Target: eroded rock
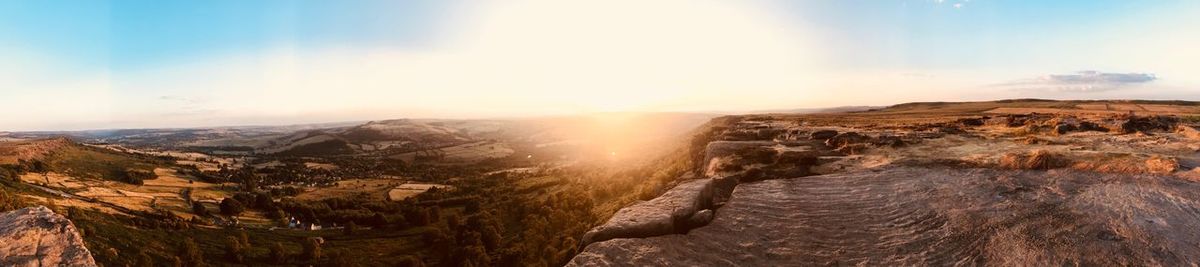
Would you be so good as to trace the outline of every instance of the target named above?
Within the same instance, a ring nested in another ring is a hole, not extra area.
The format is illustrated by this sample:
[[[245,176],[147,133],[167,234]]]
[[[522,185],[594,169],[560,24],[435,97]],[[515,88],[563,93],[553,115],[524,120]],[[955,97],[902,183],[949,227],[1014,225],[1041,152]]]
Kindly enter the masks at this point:
[[[825,143],[828,147],[837,149],[849,145],[854,144],[867,143],[871,141],[870,137],[854,132],[845,132],[828,139]]]
[[[1137,133],[1150,133],[1154,131],[1172,131],[1179,122],[1178,117],[1168,116],[1158,116],[1140,117],[1134,116],[1127,119],[1119,125],[1119,131],[1126,134]]]
[[[839,132],[835,130],[817,130],[819,131],[815,131],[810,134],[810,139],[815,140],[825,140],[833,137],[839,134]]]
[[[1197,129],[1197,127],[1189,125],[1179,125],[1175,131],[1187,138],[1195,140],[1200,140],[1200,129]]]
[[[39,206],[12,211],[0,215],[0,266],[97,266],[90,253],[71,221],[43,206]]]
[[[1013,169],[1044,170],[1063,167],[1069,164],[1060,155],[1044,150],[1035,150],[1024,153],[1008,153],[1001,156],[999,163],[1001,167]]]
[[[694,228],[703,226],[708,224],[713,219],[714,215],[714,211],[710,209],[706,209],[697,212],[694,214],[686,221],[686,225],[690,228]]]
[[[977,126],[981,126],[985,125],[985,121],[991,118],[983,117],[981,118],[969,118],[959,119],[958,122],[964,126],[971,127]]]
[[[640,238],[671,234],[689,230],[688,222],[698,211],[711,208],[713,199],[713,179],[698,179],[684,182],[669,190],[659,197],[623,208],[613,215],[605,224],[595,228],[585,234],[583,238],[583,245],[618,238]]]
[[[1200,183],[1183,182],[1172,177],[1091,173],[1062,170],[1046,171],[902,167],[790,179],[779,179],[739,185],[730,203],[719,209],[711,223],[682,235],[667,235],[648,238],[614,239],[586,246],[567,266],[803,266],[826,265],[869,266],[975,266],[1138,265],[1147,263],[1170,266],[1187,265],[1200,259],[1200,237],[1200,212],[1195,207],[1200,201]]]

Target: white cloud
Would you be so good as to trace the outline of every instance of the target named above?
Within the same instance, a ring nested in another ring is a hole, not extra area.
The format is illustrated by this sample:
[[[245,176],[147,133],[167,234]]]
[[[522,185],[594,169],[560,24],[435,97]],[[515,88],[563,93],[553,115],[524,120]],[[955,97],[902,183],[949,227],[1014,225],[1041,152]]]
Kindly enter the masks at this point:
[[[1081,71],[1071,74],[1055,74],[1001,84],[998,86],[1019,90],[1070,92],[1099,92],[1131,88],[1152,82],[1158,79],[1154,74],[1140,73],[1108,73],[1096,71]]]

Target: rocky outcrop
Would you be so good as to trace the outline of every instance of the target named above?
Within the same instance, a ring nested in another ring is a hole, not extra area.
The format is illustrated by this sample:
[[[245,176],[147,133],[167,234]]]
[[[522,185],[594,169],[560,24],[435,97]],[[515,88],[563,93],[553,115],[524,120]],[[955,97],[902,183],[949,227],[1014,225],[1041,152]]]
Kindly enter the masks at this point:
[[[1178,125],[1176,131],[1185,137],[1191,139],[1196,140],[1200,140],[1200,130],[1196,126],[1186,125]]]
[[[685,233],[644,238],[621,238],[590,244],[567,266],[798,266],[827,265],[904,266],[988,265],[1015,266],[1086,265],[1187,265],[1200,259],[1200,231],[1200,184],[1163,176],[1104,174],[1063,170],[1037,171],[1024,170],[896,167],[791,179],[769,180],[739,185],[729,203],[717,210],[713,222]]]
[[[0,266],[97,266],[90,253],[71,221],[43,206],[39,206],[12,211],[0,215]]]
[[[1118,125],[1118,130],[1122,133],[1128,134],[1141,132],[1142,133],[1149,133],[1153,131],[1172,131],[1179,122],[1179,118],[1172,116],[1158,116],[1138,117],[1134,116],[1127,119]]]
[[[605,224],[595,228],[585,234],[583,238],[583,245],[618,238],[637,238],[673,234],[684,232],[696,226],[696,222],[706,221],[705,217],[712,214],[696,214],[711,207],[713,198],[713,179],[700,179],[686,181],[671,189],[662,195],[649,201],[641,202],[620,210],[608,220]]]
[[[770,141],[715,141],[708,144],[705,149],[705,153],[703,162],[706,164],[710,164],[713,160],[738,154],[747,149],[751,149],[763,147],[769,147],[777,144],[776,142]]]

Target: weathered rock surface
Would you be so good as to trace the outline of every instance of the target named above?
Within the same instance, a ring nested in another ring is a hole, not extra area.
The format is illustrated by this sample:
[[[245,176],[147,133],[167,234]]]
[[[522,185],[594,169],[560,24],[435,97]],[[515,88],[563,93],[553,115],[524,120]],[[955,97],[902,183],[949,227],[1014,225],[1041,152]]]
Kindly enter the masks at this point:
[[[662,195],[652,200],[638,203],[621,209],[603,225],[593,229],[583,236],[583,245],[618,238],[631,238],[646,237],[673,234],[688,230],[689,219],[698,212],[711,207],[713,199],[713,179],[699,179],[684,182],[666,192]]]
[[[772,146],[778,143],[771,141],[715,141],[710,143],[706,146],[705,153],[705,157],[703,162],[706,164],[710,163],[714,159],[737,154],[747,149]]]
[[[39,206],[12,211],[0,215],[0,266],[97,266],[77,230],[69,220],[43,206]]]
[[[1138,132],[1147,133],[1154,131],[1172,131],[1179,122],[1179,118],[1172,116],[1160,116],[1138,117],[1134,116],[1129,118],[1120,124],[1118,128],[1120,132],[1129,134]]]
[[[810,135],[810,139],[815,140],[822,140],[822,141],[833,137],[837,135],[838,135],[838,131],[834,130],[819,130],[812,132]]]
[[[1030,266],[1076,265],[1154,265],[1179,266],[1200,260],[1200,208],[1200,184],[1173,178],[1144,175],[1101,174],[1063,170],[1048,171],[897,167],[847,173],[763,181],[738,185],[730,202],[718,210],[712,222],[687,233],[644,238],[619,238],[589,245],[567,265],[572,266],[807,266],[814,265],[918,266],[973,265]]]
[[[870,137],[854,132],[848,132],[844,133],[841,133],[825,141],[826,145],[831,148],[840,148],[848,145],[855,144],[866,143],[870,141]]]
[[[1196,126],[1184,125],[1179,125],[1176,131],[1180,133],[1185,137],[1196,140],[1200,140],[1200,130]]]

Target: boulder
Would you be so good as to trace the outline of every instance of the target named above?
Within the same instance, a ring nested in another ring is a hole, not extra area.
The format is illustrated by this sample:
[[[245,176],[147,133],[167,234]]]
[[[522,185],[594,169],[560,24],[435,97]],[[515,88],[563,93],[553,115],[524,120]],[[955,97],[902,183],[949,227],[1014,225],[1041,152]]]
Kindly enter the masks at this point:
[[[1178,117],[1168,116],[1156,116],[1142,117],[1132,116],[1127,119],[1118,126],[1121,133],[1129,134],[1138,132],[1145,133],[1149,133],[1152,131],[1172,131],[1179,122]]]
[[[82,238],[71,221],[43,206],[38,206],[7,212],[0,215],[0,266],[97,266]]]
[[[1013,169],[1042,170],[1060,168],[1069,165],[1064,158],[1057,154],[1044,150],[1034,150],[1027,153],[1008,153],[1001,156],[999,163],[1001,167]]]
[[[881,135],[873,141],[874,145],[882,147],[901,147],[907,145],[907,143],[901,137],[892,135]]]
[[[768,147],[773,146],[778,143],[771,141],[714,141],[707,144],[705,148],[705,156],[704,160],[705,164],[709,164],[714,158],[721,158],[740,153],[748,149],[753,149],[763,147]]]
[[[871,141],[870,137],[854,132],[847,132],[845,133],[840,133],[833,137],[828,139],[825,143],[828,147],[836,149],[847,145],[854,144],[867,143]]]
[[[1174,172],[1180,168],[1180,165],[1177,159],[1162,156],[1158,155],[1155,155],[1145,161],[1145,165],[1148,172],[1152,174],[1168,175]]]
[[[790,147],[779,151],[775,164],[796,165],[815,165],[820,154],[816,151],[811,150],[807,147]]]
[[[835,130],[817,130],[819,131],[815,131],[810,134],[810,139],[815,140],[824,140],[829,139],[839,134],[839,132]]]
[[[649,201],[640,202],[620,210],[609,219],[606,223],[587,232],[583,238],[583,245],[618,238],[641,238],[685,232],[690,229],[688,222],[698,211],[711,208],[714,194],[712,179],[698,179],[683,182],[660,196]]]
[[[1079,123],[1078,127],[1077,127],[1079,131],[1090,131],[1107,132],[1110,130],[1096,123],[1084,121]]]
[[[1179,125],[1175,131],[1187,138],[1195,140],[1200,140],[1200,129],[1198,129],[1194,126],[1186,125]]]
[[[706,225],[711,222],[714,216],[714,211],[710,209],[707,209],[696,212],[685,222],[689,229],[700,227]]]
[[[1074,125],[1066,123],[1061,123],[1055,126],[1055,132],[1059,135],[1061,135],[1069,133],[1077,130],[1077,127]]]
[[[712,202],[714,206],[718,206],[728,201],[737,185],[739,184],[739,175],[731,175],[717,178],[712,178],[713,182],[713,198]]]
[[[985,120],[989,118],[965,118],[963,119],[959,119],[958,122],[964,126],[971,127],[977,126],[981,126],[985,125]]]

